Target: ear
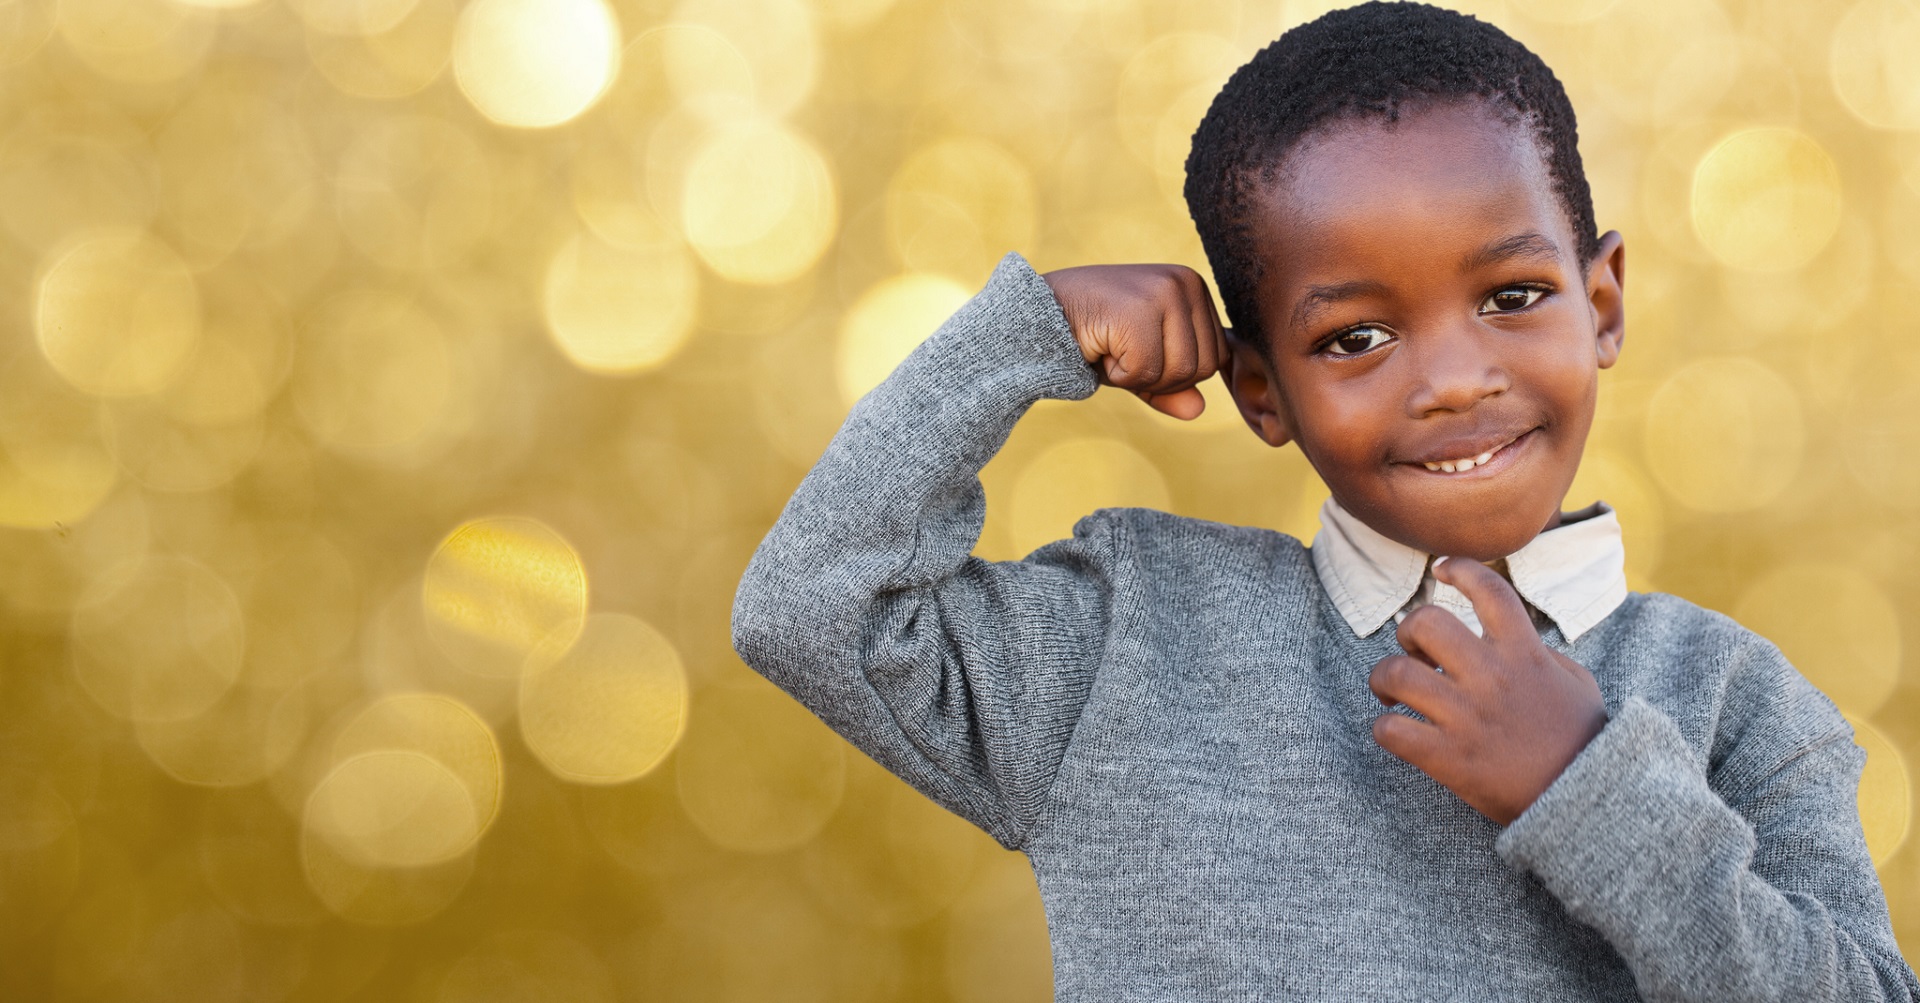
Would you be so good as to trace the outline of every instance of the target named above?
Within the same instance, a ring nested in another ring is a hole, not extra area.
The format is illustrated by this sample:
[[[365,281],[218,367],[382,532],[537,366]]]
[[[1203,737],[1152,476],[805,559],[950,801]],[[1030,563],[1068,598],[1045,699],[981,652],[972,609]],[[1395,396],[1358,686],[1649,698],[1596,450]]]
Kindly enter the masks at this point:
[[[1239,338],[1230,335],[1225,339],[1229,350],[1221,364],[1221,375],[1243,418],[1254,433],[1271,447],[1282,447],[1292,439],[1290,424],[1280,406],[1277,383],[1267,362],[1258,349]]]
[[[1587,278],[1587,294],[1594,318],[1598,366],[1603,369],[1612,367],[1619,357],[1624,337],[1624,240],[1618,231],[1608,231],[1600,238],[1598,251],[1589,267]]]

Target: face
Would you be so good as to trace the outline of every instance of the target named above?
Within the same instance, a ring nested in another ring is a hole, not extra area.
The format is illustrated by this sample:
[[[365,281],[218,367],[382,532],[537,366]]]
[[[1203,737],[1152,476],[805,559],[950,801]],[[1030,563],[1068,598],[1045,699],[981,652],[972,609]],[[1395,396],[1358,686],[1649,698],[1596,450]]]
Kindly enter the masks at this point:
[[[1255,293],[1269,358],[1239,342],[1224,375],[1245,419],[1264,440],[1276,446],[1295,441],[1342,505],[1378,532],[1421,551],[1490,561],[1507,555],[1559,522],[1559,506],[1575,474],[1594,411],[1598,370],[1613,365],[1623,340],[1623,255],[1619,234],[1608,232],[1593,263],[1582,268],[1567,217],[1553,194],[1545,161],[1526,126],[1506,123],[1476,101],[1404,113],[1398,122],[1351,122],[1296,146],[1260,199],[1253,232],[1263,271]]]

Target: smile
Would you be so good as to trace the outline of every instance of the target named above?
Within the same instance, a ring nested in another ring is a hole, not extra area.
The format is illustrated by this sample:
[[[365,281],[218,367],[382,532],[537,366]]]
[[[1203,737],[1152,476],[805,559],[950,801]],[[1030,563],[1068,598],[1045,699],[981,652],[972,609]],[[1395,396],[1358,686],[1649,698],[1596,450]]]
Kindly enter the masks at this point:
[[[1420,463],[1429,471],[1448,474],[1460,474],[1484,467],[1506,454],[1510,447],[1528,437],[1532,429],[1492,448],[1474,455],[1451,460],[1427,461]]]

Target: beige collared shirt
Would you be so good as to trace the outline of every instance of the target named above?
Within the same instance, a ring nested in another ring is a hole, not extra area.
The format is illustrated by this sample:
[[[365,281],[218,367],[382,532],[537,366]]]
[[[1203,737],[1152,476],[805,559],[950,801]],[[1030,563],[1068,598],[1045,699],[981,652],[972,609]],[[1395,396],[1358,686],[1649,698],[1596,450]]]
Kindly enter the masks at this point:
[[[1417,606],[1432,602],[1457,615],[1476,634],[1483,632],[1470,602],[1457,589],[1436,580],[1431,573],[1432,556],[1378,534],[1329,497],[1320,511],[1321,527],[1310,548],[1317,575],[1343,617],[1358,636],[1369,636],[1391,618],[1396,623]],[[1530,607],[1556,625],[1569,644],[1598,623],[1622,603],[1628,595],[1621,532],[1615,511],[1603,501],[1569,514],[1560,526],[1542,533],[1505,559],[1506,576]]]

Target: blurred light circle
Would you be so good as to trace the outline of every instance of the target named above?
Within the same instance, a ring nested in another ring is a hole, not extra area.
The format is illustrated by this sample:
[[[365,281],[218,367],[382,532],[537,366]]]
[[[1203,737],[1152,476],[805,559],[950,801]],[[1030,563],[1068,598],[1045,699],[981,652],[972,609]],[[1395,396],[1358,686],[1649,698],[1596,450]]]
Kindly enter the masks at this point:
[[[289,4],[310,29],[336,35],[372,35],[391,30],[414,10],[421,0],[289,0]]]
[[[383,697],[353,717],[336,735],[331,751],[337,762],[365,753],[381,751],[408,751],[427,756],[451,771],[466,791],[476,811],[476,837],[490,827],[498,813],[504,776],[502,759],[495,734],[469,707],[449,696],[429,693],[404,693]]]
[[[1624,461],[1611,451],[1590,442],[1562,506],[1566,510],[1582,508],[1596,501],[1604,501],[1615,510],[1623,536],[1629,580],[1637,587],[1659,563],[1665,544],[1666,514],[1659,492],[1642,475],[1640,465]]]
[[[307,53],[314,67],[341,92],[360,97],[391,100],[415,94],[435,80],[450,62],[457,12],[451,0],[417,0],[403,18],[382,32],[360,35],[339,35],[316,31],[306,34]]]
[[[159,207],[160,182],[151,160],[145,153],[146,138],[125,121],[84,119],[46,113],[30,117],[9,132],[0,144],[0,183],[8,190],[33,192],[35,197],[0,201],[0,217],[9,233],[26,246],[53,252],[70,245],[74,235],[92,231],[137,230],[151,222]]]
[[[310,815],[302,821],[300,844],[300,861],[309,887],[331,913],[358,923],[390,927],[419,923],[441,912],[456,899],[474,872],[476,855],[464,852],[442,863],[417,867],[369,866],[350,853],[337,849],[328,835],[313,824]],[[424,766],[416,767],[432,776],[431,760],[419,757]],[[438,792],[449,802],[454,802],[449,788],[441,787]],[[409,753],[393,753],[385,755],[405,756]]]
[[[173,380],[190,358],[201,335],[201,305],[194,277],[171,248],[140,231],[116,230],[87,237],[53,259],[40,278],[35,321],[40,347],[56,371],[78,389],[101,396],[126,396],[156,392]]]
[[[719,122],[747,116],[781,117],[802,104],[811,93],[817,76],[818,46],[810,8],[797,0],[680,0],[660,38],[664,68],[673,92],[692,110]]]
[[[1847,566],[1823,564],[1793,564],[1775,569],[1754,582],[1740,597],[1734,618],[1777,645],[1791,663],[1845,712],[1861,717],[1870,716],[1889,699],[1899,681],[1902,646],[1900,619],[1896,607],[1879,585]]]
[[[1249,54],[1222,37],[1194,32],[1178,32],[1158,37],[1131,56],[1120,72],[1115,95],[1115,114],[1122,140],[1141,165],[1163,172],[1170,165],[1158,137],[1163,119],[1171,108],[1193,105],[1199,93],[1200,112]],[[1197,113],[1187,127],[1188,138],[1200,119]],[[1171,166],[1177,170],[1183,167],[1184,153]]]
[[[209,10],[178,3],[155,3],[148,0],[59,0],[58,29],[69,46],[92,71],[110,79],[135,84],[154,84],[177,80],[200,66],[213,42],[218,22]]]
[[[1515,12],[1543,21],[1566,24],[1573,24],[1593,21],[1606,14],[1618,4],[1620,0],[1508,0]]]
[[[358,754],[338,764],[316,788],[306,808],[305,823],[309,830],[356,863],[377,867],[420,867],[448,861],[469,849],[479,837],[481,820],[465,785],[447,767],[431,757],[409,750],[383,750]]]
[[[949,138],[927,145],[910,156],[889,181],[885,203],[889,241],[898,259],[910,269],[983,279],[1007,251],[1030,248],[1038,228],[1037,199],[1031,171],[1003,147],[983,139]]]
[[[1169,496],[1164,478],[1154,462],[1123,441],[1098,437],[1081,437],[1054,444],[1021,468],[1011,492],[1009,517],[1010,542],[1022,556],[1047,543],[1071,536],[1075,522],[1097,509],[1108,507],[1168,508]]]
[[[107,407],[107,441],[120,466],[144,485],[162,491],[197,492],[210,490],[231,482],[255,457],[265,437],[265,420],[254,414],[221,425],[198,425],[174,420],[159,403],[150,398],[136,398]]]
[[[337,664],[352,644],[360,621],[361,588],[354,562],[335,544],[322,534],[301,530],[260,544],[257,569],[244,601],[250,627],[247,674],[250,685],[282,691],[313,678]]]
[[[553,127],[577,117],[595,102],[619,72],[621,35],[615,13],[601,0],[475,0],[463,10],[455,33],[452,58],[454,75],[460,89],[483,115],[502,125],[526,128]]]
[[[911,273],[887,279],[867,290],[846,314],[840,328],[837,350],[836,377],[842,400],[850,406],[888,376],[914,349],[973,296],[970,290],[943,275]]]
[[[464,261],[493,228],[498,196],[494,165],[471,136],[448,121],[419,115],[399,115],[375,121],[361,129],[341,156],[335,176],[335,195],[341,229],[354,247],[376,263],[398,270],[441,269]]]
[[[862,765],[859,771],[874,779],[853,788],[829,834],[849,833],[849,838],[821,838],[803,849],[802,871],[812,892],[841,919],[855,926],[894,929],[911,927],[936,917],[953,904],[972,876],[983,849],[993,846],[990,836],[884,771]]]
[[[201,564],[181,557],[155,557],[129,562],[105,574],[84,592],[72,615],[70,631],[74,669],[84,688],[103,708],[120,717],[138,720],[182,720],[208,711],[228,692],[240,674],[245,632],[240,604],[225,580]]]
[[[603,959],[576,940],[551,931],[513,931],[489,935],[447,969],[432,1003],[613,1003],[616,998],[613,979]]]
[[[855,30],[866,26],[883,16],[896,5],[897,0],[814,0],[812,6],[820,12],[821,16],[835,27],[845,30]]]
[[[136,737],[149,758],[176,781],[200,786],[237,787],[262,781],[291,759],[308,732],[307,694],[302,689],[273,690],[242,685],[234,688],[204,713],[180,720],[143,720],[136,722]]]
[[[603,613],[590,616],[576,642],[552,660],[537,652],[521,683],[519,725],[526,744],[549,769],[562,779],[583,783],[607,784],[631,781],[653,770],[675,746],[685,729],[688,700],[687,678],[679,656],[670,641],[651,625],[630,615]]]
[[[1817,142],[1794,129],[1764,126],[1735,133],[1716,145],[1695,168],[1692,191],[1692,219],[1702,242],[1717,259],[1728,266],[1753,271],[1778,271],[1802,266],[1821,251],[1839,226],[1842,201],[1838,171],[1831,157]]]
[[[579,234],[563,245],[550,262],[545,275],[544,304],[548,331],[564,354],[583,369],[610,374],[632,374],[655,368],[670,359],[685,343],[691,333],[698,310],[699,276],[690,256],[676,238],[656,226],[654,240],[648,245],[613,247],[589,234]]]
[[[155,140],[164,192],[163,209],[177,232],[183,252],[203,268],[221,260],[241,246],[259,246],[287,239],[298,232],[318,205],[319,176],[302,118],[246,89],[251,79],[233,77],[207,81],[202,90],[174,113]]]
[[[0,65],[16,65],[34,56],[51,36],[56,26],[58,7],[58,0],[6,0],[0,3]]]
[[[448,535],[430,558],[423,581],[423,603],[430,635],[443,652],[464,668],[482,675],[519,676],[527,657],[540,647],[562,651],[578,637],[586,620],[588,591],[586,574],[577,553],[562,536],[538,520],[516,517],[492,517],[467,522]]]
[[[0,933],[16,944],[60,917],[71,900],[81,877],[81,833],[74,810],[48,778],[38,777],[22,768],[0,768],[0,836],[0,902],[8,907],[0,916]]]
[[[681,220],[687,240],[708,266],[727,280],[767,286],[793,280],[813,266],[836,234],[838,207],[832,174],[825,160],[810,141],[782,125],[769,121],[723,128],[712,134],[691,158],[686,170],[681,200]]]
[[[1857,715],[1848,715],[1847,719],[1854,730],[1856,743],[1866,752],[1866,761],[1860,780],[1857,796],[1858,809],[1865,837],[1875,867],[1883,865],[1900,849],[1910,831],[1912,798],[1910,775],[1901,750],[1876,728]]]
[[[1693,361],[1670,376],[1648,403],[1645,421],[1645,446],[1650,469],[1664,490],[1687,507],[1706,512],[1746,511],[1765,506],[1792,483],[1800,465],[1805,438],[1800,401],[1792,386],[1770,369],[1748,358],[1730,357]]]
[[[42,368],[15,363],[13,372],[0,377],[0,526],[22,529],[44,529],[72,525],[88,517],[108,497],[119,477],[118,465],[104,440],[97,403],[80,395]]]
[[[298,365],[293,375],[293,404],[304,426],[320,443],[351,452],[375,452],[405,445],[423,437],[441,417],[451,391],[453,362],[441,326],[406,297],[395,293],[366,291],[345,292],[321,305],[304,325]]]
[[[769,684],[756,682],[741,686],[712,686],[699,693],[693,720],[674,763],[680,803],[696,827],[717,845],[742,852],[773,853],[799,846],[814,837],[838,808],[845,788],[844,742],[788,695]]]
[[[1911,56],[1920,46],[1920,8],[1904,0],[1867,0],[1854,5],[1836,24],[1829,49],[1829,67],[1834,89],[1848,109],[1864,122],[1879,129],[1920,129],[1920,67]]]

